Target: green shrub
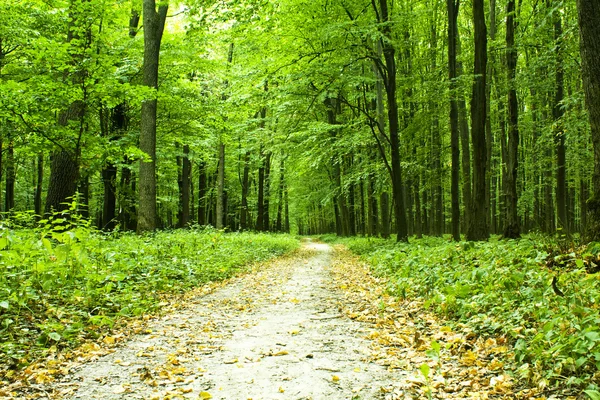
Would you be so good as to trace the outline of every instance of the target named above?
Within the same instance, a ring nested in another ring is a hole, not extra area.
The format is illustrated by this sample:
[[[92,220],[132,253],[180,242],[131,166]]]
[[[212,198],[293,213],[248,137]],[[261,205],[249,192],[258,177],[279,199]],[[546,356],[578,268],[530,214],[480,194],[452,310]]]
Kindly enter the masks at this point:
[[[22,367],[51,348],[71,347],[85,338],[93,338],[112,326],[119,317],[135,316],[155,311],[161,306],[161,297],[168,293],[179,293],[205,283],[227,278],[239,272],[249,263],[264,260],[298,248],[298,239],[288,235],[241,233],[225,233],[211,229],[196,228],[187,230],[166,231],[140,236],[130,233],[105,233],[97,231],[84,221],[57,217],[34,224],[27,213],[0,226],[0,338],[0,364],[8,368]]]

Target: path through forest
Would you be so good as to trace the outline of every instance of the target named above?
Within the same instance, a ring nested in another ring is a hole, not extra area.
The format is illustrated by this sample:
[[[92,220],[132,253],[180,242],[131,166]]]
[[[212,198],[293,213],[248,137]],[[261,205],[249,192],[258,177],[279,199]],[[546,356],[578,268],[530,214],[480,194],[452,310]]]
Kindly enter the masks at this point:
[[[194,304],[175,314],[168,315],[148,327],[144,334],[135,336],[113,353],[76,368],[60,386],[63,397],[75,399],[162,399],[172,394],[189,398],[238,399],[309,399],[394,398],[394,383],[402,378],[402,374],[367,360],[371,351],[365,337],[373,333],[373,326],[346,318],[340,311],[341,294],[330,274],[332,252],[330,246],[309,241],[304,244],[304,256],[278,262],[261,271],[236,278],[229,284],[211,294],[195,299]]]
[[[98,343],[87,343],[60,362],[50,362],[29,370],[26,386],[22,380],[17,398],[42,399],[225,399],[229,400],[264,399],[394,399],[411,400],[425,398],[429,390],[434,399],[530,399],[539,397],[539,390],[521,387],[506,373],[505,362],[511,350],[505,338],[481,338],[461,324],[452,327],[426,310],[419,301],[399,300],[386,293],[387,281],[374,275],[369,267],[347,251],[308,240],[297,254],[277,259],[226,282],[203,287],[188,294],[182,307],[180,299],[165,305],[164,317],[133,322],[123,331],[115,332]]]

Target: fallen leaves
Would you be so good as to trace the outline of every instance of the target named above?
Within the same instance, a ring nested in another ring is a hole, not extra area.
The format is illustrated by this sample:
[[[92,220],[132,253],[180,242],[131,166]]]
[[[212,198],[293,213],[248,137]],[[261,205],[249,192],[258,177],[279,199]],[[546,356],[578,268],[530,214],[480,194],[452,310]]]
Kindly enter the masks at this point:
[[[478,337],[465,327],[459,324],[452,326],[426,310],[419,301],[402,301],[388,295],[386,279],[373,276],[370,267],[342,248],[338,246],[333,266],[333,274],[336,285],[344,294],[344,300],[338,305],[341,312],[349,318],[372,324],[373,328],[365,337],[371,341],[370,360],[391,369],[402,370],[410,374],[398,384],[405,399],[428,397],[428,390],[433,398],[446,399],[466,398],[471,399],[487,399],[493,396],[508,396],[515,399],[530,399],[540,392],[533,389],[517,391],[514,380],[506,373],[507,361],[511,353],[504,337],[486,338]],[[433,343],[437,346],[433,352]]]

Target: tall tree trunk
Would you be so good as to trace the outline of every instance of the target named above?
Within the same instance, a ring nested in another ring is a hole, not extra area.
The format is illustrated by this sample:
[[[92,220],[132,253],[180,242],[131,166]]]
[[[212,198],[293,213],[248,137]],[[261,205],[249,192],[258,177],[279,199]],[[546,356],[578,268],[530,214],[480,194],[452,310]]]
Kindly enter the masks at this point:
[[[518,55],[515,45],[515,32],[516,28],[515,13],[515,0],[508,0],[507,7],[506,30],[506,36],[507,52],[506,56],[508,80],[509,87],[508,94],[508,139],[505,183],[504,187],[506,190],[505,196],[506,200],[506,221],[504,225],[503,238],[520,238],[520,226],[517,211],[518,200],[517,191],[518,151],[519,139],[518,116],[518,104],[516,82],[516,72]]]
[[[600,235],[600,4],[595,0],[577,0],[579,28],[581,41],[580,48],[583,71],[583,78],[587,107],[589,115],[594,156],[594,170],[592,179],[591,198],[588,202],[588,210],[587,227],[585,238],[589,241],[600,241]]]
[[[265,155],[263,151],[262,145],[261,144],[260,152],[261,162],[259,167],[258,176],[258,187],[257,210],[257,214],[256,231],[264,231],[264,224],[263,226],[264,219],[264,194],[265,172]]]
[[[44,165],[44,154],[39,152],[37,159],[37,175],[35,192],[34,201],[34,207],[35,213],[38,217],[42,215],[42,193],[43,187]]]
[[[14,145],[12,140],[10,140],[8,146],[7,152],[6,169],[6,176],[5,199],[5,212],[10,212],[14,208],[15,204],[15,170],[14,149]]]
[[[556,59],[555,62],[556,71],[554,100],[552,113],[554,120],[555,131],[554,132],[556,159],[556,196],[557,218],[557,229],[561,229],[564,234],[569,234],[567,217],[566,198],[567,194],[566,189],[566,169],[565,136],[562,124],[562,119],[564,112],[562,103],[564,96],[564,76],[562,50],[562,20],[560,10],[556,10],[553,14],[554,22],[554,30],[555,52]],[[554,6],[554,1],[549,0],[549,5]]]
[[[190,220],[190,185],[191,165],[189,157],[189,145],[183,145],[183,152],[181,172],[181,178],[179,187],[180,191],[180,204],[179,208],[180,210],[178,223],[180,228],[182,228],[189,224]]]
[[[289,197],[287,183],[285,183],[284,196],[284,200],[285,204],[284,209],[284,229],[285,233],[290,233],[290,229],[289,210]]]
[[[116,226],[117,206],[117,179],[118,169],[114,162],[107,161],[101,172],[104,192],[103,197],[103,203],[102,220],[101,225],[102,229],[111,230]],[[104,107],[100,107],[100,121],[102,134],[109,137],[109,141],[113,141],[123,136],[127,129],[128,121],[127,111],[128,107],[126,102],[122,102],[110,110],[110,124],[108,123],[106,113]],[[140,18],[139,12],[132,8],[129,21],[129,37],[133,39],[137,34],[137,29]],[[133,199],[127,199],[123,197],[121,202],[136,201]],[[122,191],[121,195],[128,194]]]
[[[266,155],[265,159],[264,178],[264,196],[263,221],[263,231],[270,231],[270,183],[271,167],[271,163],[272,153],[269,151]]]
[[[207,192],[207,180],[206,163],[202,159],[199,163],[198,172],[198,206],[197,213],[198,225],[203,226],[207,224],[207,198],[206,200]]]
[[[397,232],[397,241],[401,241],[408,242],[408,238],[405,209],[404,205],[403,186],[400,158],[399,126],[398,111],[396,92],[396,73],[395,49],[392,43],[391,27],[389,23],[390,19],[387,0],[379,0],[380,21],[382,24],[381,31],[386,40],[380,40],[385,62],[386,79],[384,79],[388,108],[388,113],[389,135],[391,151],[391,175]]]
[[[249,213],[248,206],[249,181],[250,167],[250,160],[251,152],[247,151],[244,157],[244,162],[243,175],[241,185],[241,199],[240,222],[240,226],[241,230],[248,230],[248,220],[249,222],[248,213]]]
[[[157,112],[157,98],[143,100],[141,110],[140,148],[147,156],[140,160],[139,173],[139,198],[137,231],[140,233],[155,230],[157,221],[156,202],[156,134]],[[162,2],[157,11],[155,0],[143,0],[144,41],[143,80],[143,85],[158,91],[158,72],[160,47],[167,11],[169,5]]]
[[[380,194],[381,221],[381,236],[384,238],[390,238],[390,213],[389,194],[385,191]]]
[[[216,218],[215,225],[216,229],[223,229],[224,225],[225,208],[224,205],[224,190],[225,168],[225,144],[222,142],[219,143],[218,162],[217,185],[216,204]]]
[[[368,231],[370,236],[378,236],[378,209],[377,200],[375,194],[375,178],[373,173],[370,173],[367,178],[368,179],[367,186],[368,220]]]
[[[451,146],[451,202],[452,224],[451,230],[452,236],[455,241],[460,241],[460,220],[459,184],[460,163],[459,136],[458,103],[456,99],[456,92],[457,86],[456,79],[458,75],[456,59],[457,53],[457,43],[456,39],[458,35],[457,20],[460,2],[453,0],[447,0],[448,24],[448,55],[449,75],[451,94],[450,106]]]
[[[276,222],[276,232],[282,232],[283,226],[283,203],[284,199],[285,177],[285,158],[283,154],[280,162],[279,177],[278,198],[278,202]]]
[[[474,60],[474,78],[471,105],[471,137],[473,145],[473,195],[467,235],[467,240],[486,240],[489,236],[489,230],[487,222],[486,189],[486,180],[487,176],[486,165],[487,150],[485,126],[486,122],[486,79],[487,47],[486,26],[483,0],[473,0],[474,44],[475,51]]]

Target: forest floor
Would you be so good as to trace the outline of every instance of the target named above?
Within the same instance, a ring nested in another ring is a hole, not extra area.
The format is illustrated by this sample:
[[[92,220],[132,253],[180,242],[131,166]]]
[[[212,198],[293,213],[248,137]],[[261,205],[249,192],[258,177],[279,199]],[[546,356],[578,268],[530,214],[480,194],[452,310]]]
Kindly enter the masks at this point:
[[[501,339],[480,339],[467,332],[456,332],[425,311],[419,303],[399,301],[386,295],[386,280],[371,275],[369,268],[343,249],[334,251],[329,245],[306,241],[297,256],[280,258],[244,275],[190,292],[186,301],[166,306],[170,311],[161,317],[149,318],[94,344],[89,343],[73,353],[69,360],[41,365],[28,371],[27,383],[0,390],[0,397],[12,398],[119,399],[365,399],[416,399],[429,397],[456,399],[535,398],[534,393],[527,390],[517,392],[510,377],[503,372],[501,356],[509,350]]]

